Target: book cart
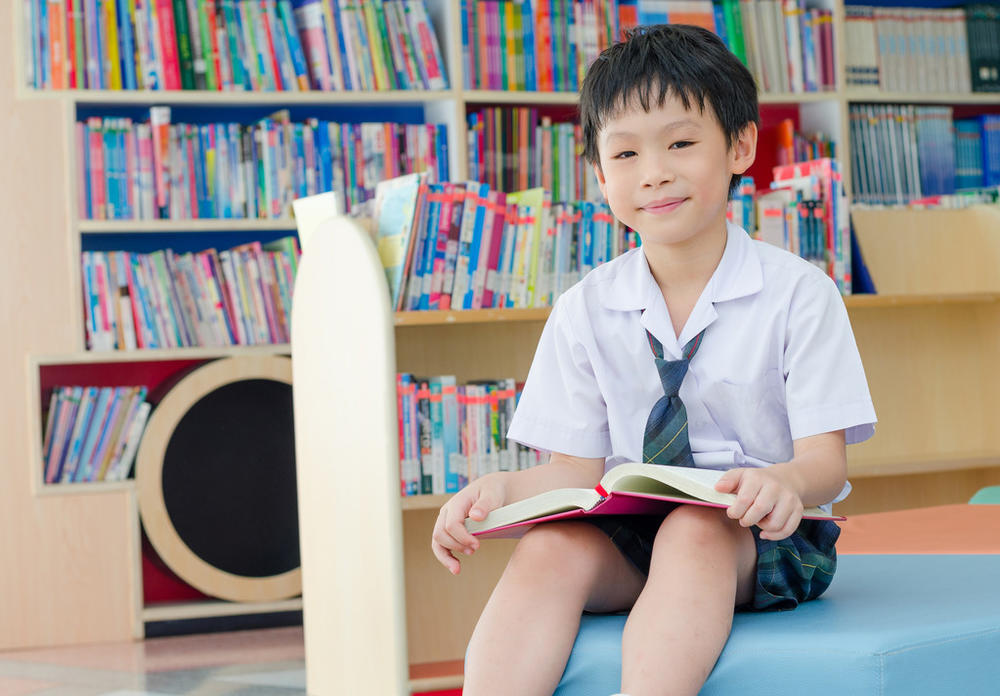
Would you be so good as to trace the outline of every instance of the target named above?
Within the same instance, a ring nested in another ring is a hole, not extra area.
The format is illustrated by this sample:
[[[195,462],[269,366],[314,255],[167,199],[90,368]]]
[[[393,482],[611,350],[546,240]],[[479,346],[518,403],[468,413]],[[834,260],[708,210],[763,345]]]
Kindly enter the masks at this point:
[[[296,611],[302,599],[265,604],[201,600],[161,607],[143,606],[137,494],[133,482],[56,486],[44,484],[41,475],[42,386],[53,371],[86,376],[96,366],[142,365],[163,372],[155,363],[199,363],[223,357],[290,355],[289,345],[100,353],[86,351],[81,313],[80,252],[96,238],[119,235],[123,249],[141,247],[148,235],[207,235],[220,245],[230,238],[273,238],[294,232],[292,220],[86,221],[78,220],[73,123],[83,114],[125,114],[162,104],[207,116],[244,108],[267,114],[285,106],[306,114],[333,106],[352,112],[358,121],[395,108],[418,109],[426,121],[448,124],[451,179],[462,180],[466,175],[465,114],[483,105],[539,105],[572,111],[576,94],[463,90],[459,0],[429,0],[428,4],[449,73],[450,89],[437,92],[266,93],[31,91],[23,87],[21,2],[0,7],[0,26],[12,26],[13,46],[0,54],[0,74],[17,76],[0,99],[14,116],[2,142],[18,169],[6,173],[2,189],[18,259],[10,278],[21,290],[8,310],[19,328],[3,348],[10,351],[0,382],[10,404],[3,428],[12,445],[0,492],[0,513],[13,543],[6,544],[9,565],[20,569],[16,577],[0,580],[0,592],[11,601],[0,613],[0,648],[95,642],[143,637],[146,622],[231,614]],[[1000,482],[1000,448],[991,437],[1000,407],[992,396],[1000,386],[993,359],[1000,347],[1000,284],[995,275],[974,282],[961,258],[950,263],[948,250],[935,249],[935,276],[954,280],[946,286],[912,284],[880,287],[881,295],[846,298],[879,418],[876,438],[849,450],[849,470],[855,491],[836,511],[843,514],[964,500],[979,487]],[[512,546],[496,541],[467,562],[459,579],[448,576],[429,552],[429,533],[444,496],[422,496],[398,500],[403,562],[389,579],[405,589],[407,662],[415,691],[461,684],[461,662],[469,633]],[[397,313],[384,319],[392,326],[393,346],[386,356],[385,371],[456,375],[459,381],[499,376],[525,377],[548,309]],[[1000,110],[1000,95],[892,94],[847,90],[842,79],[844,6],[840,1],[824,0],[834,17],[838,89],[833,92],[761,95],[763,117],[758,186],[769,182],[768,124],[790,115],[801,128],[834,134],[844,163],[849,162],[848,105],[868,101],[960,104]],[[876,249],[859,221],[859,235],[877,286],[895,264],[895,248]],[[870,224],[870,234],[906,235],[892,210]],[[977,222],[995,230],[996,220],[987,216]]]

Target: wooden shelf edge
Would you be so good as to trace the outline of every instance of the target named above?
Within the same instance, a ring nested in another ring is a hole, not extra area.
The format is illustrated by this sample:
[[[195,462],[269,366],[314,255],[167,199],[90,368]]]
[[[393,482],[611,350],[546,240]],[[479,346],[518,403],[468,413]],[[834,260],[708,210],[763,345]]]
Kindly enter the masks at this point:
[[[920,457],[888,457],[854,460],[848,460],[848,478],[853,479],[920,474],[924,474],[996,467],[1000,466],[1000,451],[996,452],[970,452],[942,453]]]
[[[131,478],[124,481],[106,482],[108,481],[51,484],[41,483],[37,489],[38,497],[64,495],[87,495],[108,493],[120,491],[134,491],[136,482]]]
[[[420,510],[437,510],[443,505],[452,497],[452,493],[447,494],[431,495],[425,494],[421,495],[405,496],[401,496],[401,507],[403,511]]]
[[[844,92],[844,97],[848,102],[867,103],[923,103],[946,104],[985,104],[1000,104],[1000,93],[973,92],[969,93],[927,93],[913,92],[899,93],[856,89],[849,89]]]
[[[77,224],[77,231],[82,234],[130,234],[153,233],[216,232],[291,231],[297,230],[295,220],[289,219],[204,218],[206,219],[162,220],[80,220]]]
[[[194,360],[257,355],[287,355],[291,353],[290,344],[269,344],[268,345],[238,346],[202,347],[167,349],[141,349],[130,351],[84,351],[60,354],[32,355],[32,364],[38,367],[50,365],[158,361],[175,360]]]
[[[409,682],[410,692],[416,694],[428,691],[461,688],[464,682],[464,662],[459,660],[428,663],[411,664]]]
[[[397,327],[460,324],[485,323],[511,321],[545,321],[551,312],[551,306],[542,308],[514,309],[492,309],[445,311],[432,310],[428,311],[414,311],[396,312],[394,316],[394,322]]]
[[[944,293],[922,294],[895,294],[889,295],[869,294],[849,295],[844,298],[846,306],[850,309],[855,308],[868,308],[914,306],[941,304],[981,303],[990,303],[1000,300],[1000,293],[982,292],[978,293]]]
[[[143,622],[175,620],[229,616],[273,613],[302,610],[303,605],[301,597],[271,602],[252,603],[230,602],[219,600],[208,600],[192,602],[165,603],[161,605],[149,605],[142,608],[141,617]]]
[[[223,91],[189,90],[152,91],[146,90],[39,90],[25,88],[22,94],[24,99],[55,100],[78,104],[109,105],[202,105],[218,107],[222,106],[283,105],[321,105],[399,103],[421,103],[459,98],[460,91],[452,89],[438,90],[352,91],[323,91],[313,90],[300,92],[286,91]]]

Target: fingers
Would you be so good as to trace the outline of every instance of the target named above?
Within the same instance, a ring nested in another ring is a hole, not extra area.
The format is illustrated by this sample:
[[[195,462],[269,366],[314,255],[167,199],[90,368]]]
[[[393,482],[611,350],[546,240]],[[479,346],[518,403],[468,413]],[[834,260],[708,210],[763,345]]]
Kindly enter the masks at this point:
[[[479,542],[465,527],[464,522],[470,509],[478,501],[478,494],[467,489],[451,498],[441,509],[432,534],[432,550],[436,558],[453,574],[457,575],[460,571],[460,562],[455,554],[471,555],[478,548]]]
[[[761,529],[761,538],[776,541],[786,538],[796,531],[802,519],[803,508],[799,501],[795,500],[778,506],[757,524]]]
[[[741,521],[741,525],[748,513],[757,500],[762,487],[762,481],[757,477],[740,474],[738,488],[735,492],[737,498],[727,511],[727,515],[732,519],[737,519]],[[769,506],[760,516],[761,517],[771,511]],[[750,523],[752,524],[757,521],[754,520]],[[750,526],[746,524],[742,526]]]

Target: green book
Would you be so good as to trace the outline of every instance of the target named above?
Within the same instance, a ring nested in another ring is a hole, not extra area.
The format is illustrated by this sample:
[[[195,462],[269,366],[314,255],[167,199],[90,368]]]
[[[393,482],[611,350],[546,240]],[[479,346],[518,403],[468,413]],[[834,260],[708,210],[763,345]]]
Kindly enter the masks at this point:
[[[730,49],[739,59],[745,65],[747,65],[747,60],[742,23],[738,0],[721,0],[726,31],[730,44]]]
[[[215,72],[215,58],[212,47],[213,45],[213,38],[209,23],[208,12],[205,0],[198,0],[197,6],[198,22],[200,34],[200,42],[202,49],[202,59],[204,63],[204,70],[205,88],[214,92],[218,87]]]
[[[173,0],[174,18],[177,35],[178,58],[182,89],[190,90],[195,88],[193,57],[190,33],[190,25],[185,0]]]

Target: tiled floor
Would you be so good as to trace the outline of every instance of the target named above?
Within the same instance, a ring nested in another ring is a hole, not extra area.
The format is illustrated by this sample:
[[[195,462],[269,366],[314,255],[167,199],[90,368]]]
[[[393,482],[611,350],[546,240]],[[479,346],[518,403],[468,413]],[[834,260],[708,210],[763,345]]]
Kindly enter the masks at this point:
[[[302,627],[151,639],[142,642],[6,652],[0,652],[0,696],[172,696],[183,694],[202,696],[289,696],[305,694],[304,650]]]

